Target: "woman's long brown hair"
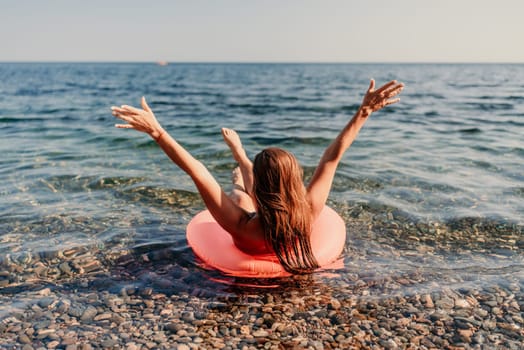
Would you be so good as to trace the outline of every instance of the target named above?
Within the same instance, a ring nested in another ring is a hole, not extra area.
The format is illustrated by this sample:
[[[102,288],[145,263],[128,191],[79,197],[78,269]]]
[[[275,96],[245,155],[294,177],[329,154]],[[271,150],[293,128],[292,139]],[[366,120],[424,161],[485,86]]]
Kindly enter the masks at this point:
[[[258,208],[258,213],[263,229],[266,244],[272,248],[284,268],[290,273],[308,273],[319,267],[313,254],[310,239],[312,224],[311,208],[306,198],[306,191],[303,181],[303,171],[293,154],[279,148],[267,148],[256,156],[254,162],[254,195]]]

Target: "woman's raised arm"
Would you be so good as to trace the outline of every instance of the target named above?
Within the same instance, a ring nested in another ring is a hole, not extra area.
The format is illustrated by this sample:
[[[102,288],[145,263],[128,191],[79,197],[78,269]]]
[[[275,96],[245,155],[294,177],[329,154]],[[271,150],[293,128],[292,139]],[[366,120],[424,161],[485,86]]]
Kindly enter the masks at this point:
[[[318,216],[325,204],[331,189],[333,179],[338,165],[343,155],[355,139],[371,113],[379,110],[388,105],[398,102],[401,99],[395,98],[402,90],[404,85],[396,81],[392,81],[375,90],[375,81],[372,79],[360,107],[353,117],[330,145],[326,149],[320,161],[308,186],[307,191],[308,199],[311,204],[314,218]]]
[[[149,134],[159,145],[170,159],[190,176],[194,182],[208,209],[216,220],[223,228],[234,236],[242,233],[241,230],[242,224],[249,218],[248,214],[234,203],[221,188],[219,184],[202,163],[196,159],[164,130],[149,107],[143,96],[141,101],[142,109],[126,105],[119,107],[112,107],[112,114],[116,117],[126,122],[126,124],[116,124],[116,128],[134,129]]]

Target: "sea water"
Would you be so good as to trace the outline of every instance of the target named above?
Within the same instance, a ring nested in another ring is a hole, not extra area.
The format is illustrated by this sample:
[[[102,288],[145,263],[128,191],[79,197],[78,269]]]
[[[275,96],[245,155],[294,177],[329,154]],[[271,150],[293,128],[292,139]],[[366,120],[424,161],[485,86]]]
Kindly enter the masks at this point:
[[[144,95],[162,125],[174,138],[207,166],[226,191],[231,189],[230,174],[236,165],[221,137],[220,127],[236,128],[250,157],[265,147],[276,146],[292,151],[303,166],[307,182],[324,150],[355,113],[372,77],[380,85],[394,78],[406,84],[400,102],[372,115],[339,165],[328,202],[344,219],[348,230],[343,269],[308,277],[344,295],[354,293],[363,282],[377,295],[406,294],[419,290],[479,285],[524,284],[524,64],[171,64],[166,66],[144,63],[0,63],[0,291],[12,293],[43,284],[57,288],[86,282],[110,289],[125,285],[150,286],[172,293],[199,288],[208,294],[224,292],[223,285],[235,286],[265,284],[259,281],[240,281],[202,268],[185,241],[186,223],[205,207],[189,177],[174,165],[147,135],[131,130],[117,129],[109,107],[124,104],[137,105]],[[265,286],[293,288],[294,278],[283,281],[266,281]]]

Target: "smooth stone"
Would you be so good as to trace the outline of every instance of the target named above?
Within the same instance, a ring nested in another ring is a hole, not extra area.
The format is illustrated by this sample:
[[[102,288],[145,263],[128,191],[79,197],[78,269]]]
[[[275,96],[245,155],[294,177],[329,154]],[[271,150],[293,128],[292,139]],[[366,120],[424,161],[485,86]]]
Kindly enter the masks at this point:
[[[265,337],[269,336],[269,332],[263,329],[259,329],[255,331],[251,334],[255,337]]]
[[[448,297],[443,296],[442,298],[434,302],[434,304],[438,307],[442,309],[452,309],[454,306],[454,300]]]
[[[112,318],[112,314],[107,312],[105,313],[99,314],[94,317],[93,319],[94,321],[98,321],[110,319]]]
[[[430,294],[424,294],[422,297],[422,299],[424,303],[426,308],[434,308],[434,306],[435,306]]]
[[[94,307],[90,305],[83,311],[81,318],[82,321],[88,321],[92,320],[97,313],[97,309]]]
[[[39,291],[38,292],[39,295],[42,296],[47,296],[51,295],[51,289],[49,288],[45,288]]]
[[[334,298],[332,298],[329,303],[328,306],[328,308],[335,310],[337,310],[341,308],[341,304],[340,301]]]
[[[60,313],[64,313],[68,312],[68,311],[71,306],[71,302],[67,299],[63,299],[58,302],[56,309],[56,311]]]
[[[477,327],[481,326],[481,322],[471,317],[455,317],[455,320],[458,320],[469,324]]]
[[[491,311],[493,314],[498,315],[502,314],[502,310],[498,307],[493,307]]]
[[[59,341],[55,340],[53,341],[52,341],[47,344],[47,348],[50,349],[55,349],[60,343]]]
[[[1,288],[9,286],[10,282],[9,279],[0,279],[0,287],[3,287]]]
[[[449,319],[450,318],[448,314],[448,313],[445,312],[440,310],[437,310],[429,316],[432,321],[436,321]]]
[[[242,325],[240,328],[240,334],[241,334],[245,335],[250,334],[250,330],[249,326],[245,325]]]
[[[47,308],[54,302],[54,298],[50,297],[46,297],[39,300],[37,304],[42,308]]]
[[[69,307],[68,314],[73,317],[80,318],[84,312],[85,310],[84,308],[78,305],[73,305]]]
[[[459,329],[458,331],[459,337],[461,340],[467,343],[471,343],[471,336],[473,335],[473,331],[469,329]]]
[[[490,307],[496,307],[498,304],[496,300],[489,300],[482,302],[482,304],[486,305]]]
[[[484,335],[478,332],[472,337],[472,342],[476,344],[483,344],[485,342],[485,338]]]
[[[118,344],[118,340],[114,339],[106,339],[100,343],[101,346],[105,348],[111,348],[117,345]]]
[[[420,344],[424,346],[429,349],[433,349],[437,348],[436,344],[435,344],[430,340],[426,337],[423,337],[420,342]]]
[[[221,325],[218,330],[219,330],[219,333],[223,336],[229,336],[230,330],[229,332],[229,328],[223,325]]]
[[[468,330],[473,326],[467,321],[466,321],[459,319],[455,319],[455,324],[459,329],[460,330]]]
[[[455,302],[455,307],[458,308],[471,308],[472,306],[467,300],[463,299],[456,299]]]
[[[70,266],[67,262],[65,262],[59,265],[59,267],[60,271],[68,275],[72,275],[73,273],[73,272]]]
[[[117,324],[118,325],[122,324],[125,320],[125,318],[117,314],[113,314],[111,320],[113,322]]]
[[[482,328],[486,330],[490,331],[496,328],[497,325],[495,321],[491,320],[486,320],[482,322]]]
[[[46,320],[44,321],[36,322],[33,327],[36,331],[37,329],[37,333],[42,330],[47,330],[47,328],[51,325],[51,321],[50,320]]]
[[[183,329],[181,329],[177,331],[176,334],[180,337],[184,337],[188,336],[188,334],[187,330]]]
[[[454,313],[454,317],[456,318],[459,317],[466,318],[470,316],[471,314],[471,310],[467,309],[456,309]]]
[[[308,319],[312,316],[307,312],[295,312],[292,318],[294,320],[304,319]]]
[[[38,338],[42,339],[48,336],[56,331],[55,329],[41,328],[43,329],[38,329],[36,333]]]
[[[64,345],[75,345],[77,341],[75,338],[68,336],[66,336],[62,338],[61,344]]]
[[[398,345],[391,339],[386,340],[382,339],[380,341],[379,339],[379,344],[382,346],[386,349],[395,350],[393,349],[398,349]]]
[[[165,327],[167,330],[173,333],[176,333],[180,328],[178,327],[180,327],[178,323],[170,322]]]
[[[183,312],[181,318],[182,320],[186,322],[190,322],[195,321],[194,313],[192,312]]]
[[[18,342],[24,344],[28,344],[32,343],[32,342],[29,337],[25,334],[20,334],[18,338]]]
[[[320,310],[315,313],[315,315],[316,317],[321,318],[327,318],[329,314],[328,314],[327,310]]]
[[[135,342],[128,342],[130,343],[126,343],[126,345],[125,349],[128,350],[137,350],[139,349]]]
[[[479,309],[475,309],[474,313],[478,316],[482,318],[484,318],[489,315],[489,312],[481,308],[477,308]]]

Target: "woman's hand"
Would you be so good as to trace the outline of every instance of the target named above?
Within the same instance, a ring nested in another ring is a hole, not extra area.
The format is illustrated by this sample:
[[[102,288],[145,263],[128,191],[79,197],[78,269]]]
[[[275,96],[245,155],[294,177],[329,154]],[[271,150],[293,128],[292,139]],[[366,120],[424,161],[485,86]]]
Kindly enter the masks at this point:
[[[363,99],[360,109],[364,117],[368,116],[373,112],[377,111],[388,105],[396,103],[400,101],[400,98],[392,98],[396,96],[401,92],[404,87],[403,83],[399,83],[395,80],[389,82],[384,85],[376,90],[375,89],[375,81],[371,79],[369,87]]]
[[[150,108],[147,104],[145,97],[142,97],[141,102],[142,109],[141,109],[126,105],[119,107],[115,106],[111,107],[113,116],[114,116],[128,123],[126,124],[116,124],[114,127],[128,129],[134,129],[148,134],[156,140],[161,136],[164,131]]]

